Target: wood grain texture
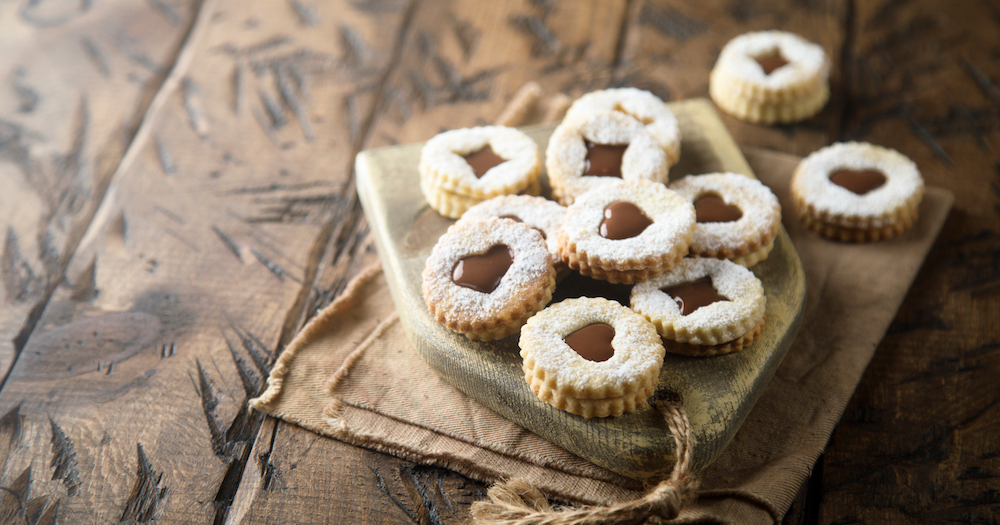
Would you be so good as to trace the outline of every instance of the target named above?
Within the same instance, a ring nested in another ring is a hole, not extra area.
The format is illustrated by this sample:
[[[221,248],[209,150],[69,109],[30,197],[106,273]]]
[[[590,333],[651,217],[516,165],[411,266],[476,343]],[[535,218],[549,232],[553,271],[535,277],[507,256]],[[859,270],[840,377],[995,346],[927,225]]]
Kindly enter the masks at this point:
[[[354,154],[362,148],[424,140],[444,129],[490,122],[525,81],[536,80],[547,95],[634,84],[670,100],[706,95],[708,73],[725,41],[750,29],[790,29],[824,45],[831,58],[833,100],[818,116],[793,126],[761,127],[722,117],[738,143],[802,155],[835,140],[867,140],[897,149],[916,160],[928,182],[956,193],[955,209],[876,356],[831,443],[785,523],[998,523],[997,382],[993,379],[1000,342],[1000,225],[1000,8],[986,0],[941,4],[932,0],[746,0],[581,2],[530,0],[483,3],[386,0],[224,2],[186,75],[179,80],[145,142],[136,146],[133,135],[176,58],[200,3],[181,0],[0,1],[0,254],[0,374],[12,370],[0,397],[0,487],[0,517],[34,523],[94,521],[247,522],[459,523],[484,487],[460,477],[316,437],[297,428],[246,414],[244,399],[258,388],[272,357],[303,322],[340,292],[346,280],[375,256],[350,175]],[[112,176],[130,145],[139,149],[130,169]]]
[[[916,161],[929,184],[946,187],[956,194],[954,210],[852,400],[822,462],[818,523],[1000,523],[1000,449],[993,434],[1000,423],[1000,387],[994,377],[1000,363],[1000,278],[998,258],[1000,248],[1000,103],[995,90],[1000,78],[1000,8],[987,2],[962,2],[943,10],[938,2],[916,1],[855,3],[849,28],[849,104],[844,116],[844,138],[866,140],[897,149]]]
[[[3,411],[18,409],[20,447],[10,447],[3,482],[10,482],[31,464],[37,474],[23,484],[40,494],[62,497],[58,513],[66,522],[224,521],[263,417],[247,412],[246,399],[260,389],[288,320],[300,320],[325,246],[336,225],[341,198],[358,145],[349,125],[352,99],[363,116],[371,113],[377,87],[392,53],[394,27],[378,27],[381,20],[359,14],[354,33],[347,29],[349,1],[317,12],[316,24],[301,26],[301,14],[290,5],[275,11],[271,2],[204,3],[196,21],[204,37],[189,41],[169,80],[132,143],[67,267],[67,286],[56,289],[0,395]],[[237,71],[244,71],[239,86],[233,81]],[[48,476],[37,475],[43,464]]]
[[[159,24],[153,7],[141,0],[116,0],[93,5],[89,2],[68,3],[4,2],[0,7],[0,178],[0,306],[0,376],[6,376],[56,286],[63,280],[65,268],[102,198],[129,141],[166,74],[188,30],[196,1],[177,2],[177,23]]]

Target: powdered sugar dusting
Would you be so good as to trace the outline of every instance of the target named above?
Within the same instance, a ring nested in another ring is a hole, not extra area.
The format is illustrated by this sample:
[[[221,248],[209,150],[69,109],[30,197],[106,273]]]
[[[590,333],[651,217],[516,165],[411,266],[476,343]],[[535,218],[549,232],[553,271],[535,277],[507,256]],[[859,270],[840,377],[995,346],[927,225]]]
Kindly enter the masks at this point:
[[[486,126],[452,130],[441,133],[429,140],[422,148],[419,169],[422,177],[438,180],[441,185],[452,192],[477,196],[512,192],[524,188],[537,173],[540,167],[539,147],[532,139],[517,129],[499,126]],[[508,160],[489,169],[481,178],[477,178],[471,166],[463,157],[483,149],[488,144],[498,156]]]
[[[509,215],[515,216],[528,225],[542,230],[545,234],[546,243],[551,254],[556,254],[558,250],[558,233],[565,214],[566,208],[553,201],[540,197],[520,195],[494,197],[470,208],[464,213],[460,221],[471,220],[482,220]]]
[[[633,287],[630,301],[633,309],[657,323],[676,332],[676,341],[697,344],[719,344],[740,336],[759,321],[764,314],[766,301],[762,284],[750,270],[728,260],[696,257],[684,259],[670,271]],[[682,315],[678,303],[661,289],[668,287],[692,282],[710,275],[715,289],[730,300],[716,302],[700,308],[687,315]],[[718,341],[702,341],[703,334],[708,335],[725,334],[726,338]]]
[[[592,390],[598,385],[612,391],[623,392],[633,391],[652,375],[655,381],[665,353],[655,328],[645,319],[633,311],[613,301],[601,298],[579,298],[566,300],[549,306],[531,318],[522,329],[519,344],[522,358],[533,358],[536,367],[555,377],[558,390],[566,388],[578,391]],[[612,343],[614,355],[606,361],[596,362],[583,358],[564,341],[565,336],[592,323],[607,323],[616,330]]]
[[[770,90],[779,90],[806,84],[814,84],[818,78],[825,81],[828,75],[828,66],[823,48],[792,33],[780,31],[762,31],[747,33],[736,37],[723,48],[715,67],[719,73],[736,80],[751,83]],[[789,63],[766,75],[755,59],[771,54],[777,51]]]
[[[486,220],[471,220],[453,225],[439,239],[427,261],[423,276],[423,288],[425,300],[438,306],[447,319],[465,319],[482,322],[509,314],[510,305],[520,305],[524,295],[533,295],[525,291],[541,282],[546,282],[553,263],[540,233],[530,226],[507,219]],[[514,254],[511,266],[494,291],[487,294],[457,285],[452,281],[452,271],[459,260],[469,256],[483,254],[498,243],[508,246]]]
[[[574,119],[596,111],[620,111],[642,122],[650,133],[667,153],[672,163],[676,162],[679,152],[681,136],[678,122],[673,113],[663,101],[648,91],[635,88],[617,88],[591,92],[582,96],[573,103],[567,112],[566,119]]]
[[[872,226],[881,226],[894,220],[896,211],[904,207],[916,195],[922,194],[924,183],[917,167],[910,159],[895,150],[861,142],[847,142],[834,144],[814,152],[801,161],[794,174],[791,184],[793,194],[822,214],[842,219],[847,225],[860,219],[872,221]],[[830,174],[842,169],[857,170],[877,170],[886,176],[885,184],[863,195],[859,195],[830,181]]]
[[[568,244],[574,244],[578,253],[598,258],[615,266],[626,265],[629,260],[655,259],[674,252],[681,243],[685,252],[695,223],[695,213],[693,205],[662,184],[643,180],[629,181],[619,181],[581,195],[568,209],[563,222],[561,235]],[[616,201],[628,201],[639,207],[654,222],[637,236],[619,240],[611,240],[600,236],[599,229],[607,206]]]
[[[740,174],[727,172],[687,176],[671,184],[670,188],[692,204],[705,195],[717,195],[727,204],[738,208],[744,214],[738,220],[727,222],[696,223],[691,248],[693,252],[704,254],[722,251],[742,255],[754,247],[766,244],[772,239],[781,221],[780,203],[774,193],[761,182]]]
[[[570,204],[579,195],[591,189],[605,186],[621,180],[649,180],[666,183],[667,179],[667,156],[654,138],[639,121],[620,112],[606,111],[596,111],[591,113],[582,113],[574,118],[564,120],[552,134],[546,152],[546,167],[553,190],[563,204]],[[585,141],[601,144],[628,144],[622,159],[622,178],[585,176],[587,151]]]

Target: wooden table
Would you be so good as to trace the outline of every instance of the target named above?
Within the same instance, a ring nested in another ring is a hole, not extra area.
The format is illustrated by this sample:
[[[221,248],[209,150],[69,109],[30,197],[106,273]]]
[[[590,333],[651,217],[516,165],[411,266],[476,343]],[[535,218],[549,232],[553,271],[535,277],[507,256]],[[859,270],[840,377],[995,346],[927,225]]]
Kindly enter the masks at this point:
[[[708,72],[724,42],[744,31],[775,28],[795,31],[824,46],[832,61],[832,100],[819,116],[792,126],[760,127],[722,117],[739,144],[804,155],[835,140],[863,140],[898,149],[918,163],[928,183],[955,192],[955,207],[815,470],[786,519],[786,523],[997,523],[1000,519],[1000,380],[1000,35],[1000,6],[987,0],[769,1],[598,1],[262,0],[14,0],[0,3],[0,371],[0,523],[212,522],[460,523],[486,487],[447,470],[425,467],[319,436],[246,410],[246,399],[261,390],[269,365],[306,319],[332,300],[359,269],[377,258],[354,190],[351,163],[361,149],[424,140],[442,130],[491,122],[525,81],[536,80],[546,92],[573,95],[608,86],[638,86],[670,100],[707,95]]]

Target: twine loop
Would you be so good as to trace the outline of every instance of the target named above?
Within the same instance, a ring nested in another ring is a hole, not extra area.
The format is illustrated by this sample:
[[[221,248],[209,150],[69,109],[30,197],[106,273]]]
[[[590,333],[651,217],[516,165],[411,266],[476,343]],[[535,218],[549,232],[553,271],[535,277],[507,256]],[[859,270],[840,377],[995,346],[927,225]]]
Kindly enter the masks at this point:
[[[553,507],[538,489],[524,480],[516,479],[495,485],[488,490],[489,501],[476,502],[471,509],[475,523],[482,525],[584,525],[639,523],[652,516],[667,520],[675,519],[684,507],[696,500],[699,481],[692,471],[693,461],[693,437],[690,425],[682,405],[659,400],[655,406],[665,418],[670,432],[676,444],[677,462],[669,478],[664,480],[641,498],[632,501],[606,506],[582,507]]]

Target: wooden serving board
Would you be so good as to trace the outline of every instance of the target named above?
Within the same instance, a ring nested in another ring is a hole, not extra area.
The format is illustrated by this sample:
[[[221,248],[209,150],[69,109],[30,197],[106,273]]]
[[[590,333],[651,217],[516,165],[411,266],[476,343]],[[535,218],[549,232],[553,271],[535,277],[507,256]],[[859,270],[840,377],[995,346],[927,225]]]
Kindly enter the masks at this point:
[[[507,418],[593,463],[631,478],[652,479],[668,475],[675,461],[673,441],[662,417],[649,403],[634,413],[619,417],[587,419],[558,410],[534,397],[523,378],[516,334],[498,341],[476,342],[447,330],[430,316],[421,294],[421,272],[436,241],[454,221],[443,217],[428,207],[420,191],[417,167],[422,143],[360,152],[356,160],[357,189],[370,224],[374,231],[379,253],[402,323],[413,344],[425,361],[455,387]],[[752,269],[763,284],[767,298],[767,323],[761,336],[748,348],[734,354],[708,358],[693,358],[667,354],[655,396],[669,396],[683,402],[696,438],[694,454],[698,470],[710,464],[733,437],[788,350],[800,324],[805,296],[805,275],[787,233],[782,228],[769,258]],[[729,171],[753,176],[752,171],[710,103],[702,98],[669,104],[680,122],[683,137],[680,162],[670,170],[671,180],[690,174]],[[554,300],[585,295],[627,299],[629,287],[598,282],[574,274],[558,284]],[[544,151],[554,124],[523,129]]]

